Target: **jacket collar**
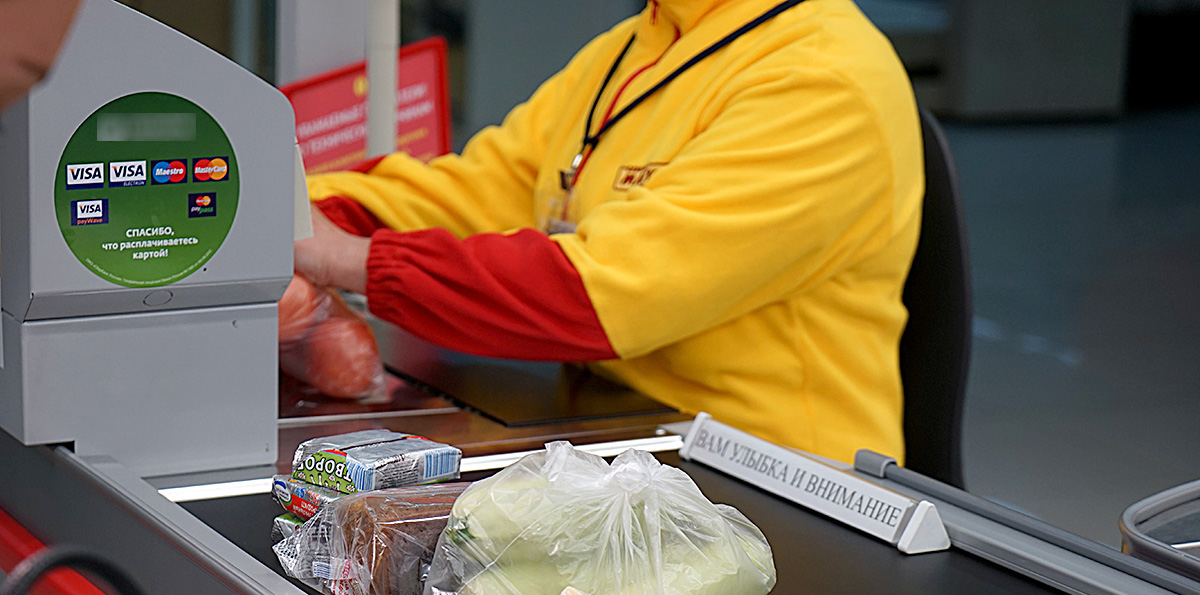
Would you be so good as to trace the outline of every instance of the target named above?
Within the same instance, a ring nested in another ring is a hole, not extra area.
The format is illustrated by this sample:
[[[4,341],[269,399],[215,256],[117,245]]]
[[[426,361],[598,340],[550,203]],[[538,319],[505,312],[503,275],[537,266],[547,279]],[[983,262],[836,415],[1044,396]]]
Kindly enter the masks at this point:
[[[657,13],[656,18],[670,25],[681,34],[688,32],[705,16],[723,4],[734,4],[739,0],[649,0],[651,14]]]
[[[648,4],[641,14],[636,31],[639,47],[653,55],[657,55],[669,47],[689,57],[713,42],[777,4],[781,0],[648,0]],[[670,56],[664,56],[664,64],[671,62]]]

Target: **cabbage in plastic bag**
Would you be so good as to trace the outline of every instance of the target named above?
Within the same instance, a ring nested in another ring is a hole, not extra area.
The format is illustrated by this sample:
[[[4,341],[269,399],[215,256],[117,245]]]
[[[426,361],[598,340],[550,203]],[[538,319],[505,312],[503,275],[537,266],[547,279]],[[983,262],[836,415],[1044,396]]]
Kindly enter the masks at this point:
[[[567,442],[555,442],[489,478],[473,484],[458,499],[438,543],[424,595],[558,595],[569,587],[591,595],[744,595],[768,594],[776,579],[770,547],[762,533],[735,508],[710,503],[683,470],[663,465],[646,452],[630,450],[617,457],[610,467],[602,458],[576,450]]]

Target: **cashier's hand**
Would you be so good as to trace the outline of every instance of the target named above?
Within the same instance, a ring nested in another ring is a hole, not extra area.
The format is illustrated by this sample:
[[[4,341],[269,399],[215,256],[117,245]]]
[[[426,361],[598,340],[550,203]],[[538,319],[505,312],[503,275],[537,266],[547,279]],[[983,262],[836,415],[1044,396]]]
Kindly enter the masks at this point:
[[[295,271],[301,274],[318,286],[328,286],[365,294],[367,278],[366,264],[370,245],[370,238],[349,234],[329,221],[316,206],[310,205],[313,225],[313,237],[294,242],[294,261]]]

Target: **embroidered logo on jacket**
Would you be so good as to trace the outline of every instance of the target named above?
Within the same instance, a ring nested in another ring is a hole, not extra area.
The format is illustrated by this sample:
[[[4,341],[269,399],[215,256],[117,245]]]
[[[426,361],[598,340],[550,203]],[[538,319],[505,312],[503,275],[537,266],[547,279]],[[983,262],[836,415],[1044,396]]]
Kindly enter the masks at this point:
[[[654,172],[666,164],[664,163],[651,163],[644,166],[623,166],[618,169],[613,185],[614,190],[625,191],[637,186],[642,186],[646,184]]]

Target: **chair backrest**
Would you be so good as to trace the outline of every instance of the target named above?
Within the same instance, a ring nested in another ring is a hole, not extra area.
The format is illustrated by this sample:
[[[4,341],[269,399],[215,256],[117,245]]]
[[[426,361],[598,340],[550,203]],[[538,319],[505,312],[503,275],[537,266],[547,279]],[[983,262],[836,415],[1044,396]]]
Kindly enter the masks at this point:
[[[970,354],[972,307],[969,258],[956,169],[944,132],[934,116],[921,109],[921,121],[924,144],[926,187],[919,241],[902,299],[909,311],[909,319],[900,343],[900,366],[905,400],[903,417],[906,448],[906,467],[953,486],[964,488],[961,454],[963,405]]]

